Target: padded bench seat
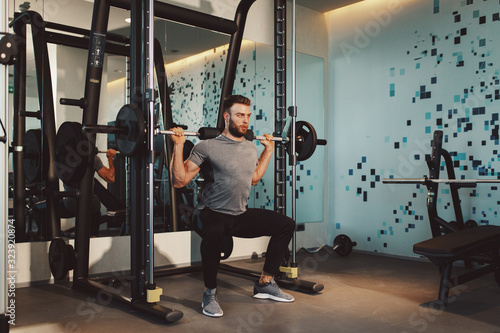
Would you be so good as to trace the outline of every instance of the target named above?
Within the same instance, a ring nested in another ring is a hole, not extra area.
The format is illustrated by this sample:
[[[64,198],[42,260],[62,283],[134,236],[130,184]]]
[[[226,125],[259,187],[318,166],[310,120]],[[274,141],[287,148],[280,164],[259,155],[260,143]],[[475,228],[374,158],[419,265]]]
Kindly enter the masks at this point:
[[[448,294],[450,289],[454,287],[486,274],[494,273],[496,283],[500,285],[500,258],[499,254],[500,246],[500,226],[480,226],[473,228],[460,230],[432,238],[415,244],[413,248],[414,253],[420,254],[426,257],[433,263],[439,266],[441,277],[440,288],[438,298],[441,303],[446,304],[448,301]],[[463,260],[467,262],[478,262],[484,265],[478,268],[470,267],[471,271],[452,277],[453,262]]]
[[[476,248],[483,249],[486,243],[490,243],[500,242],[500,226],[480,226],[474,228],[461,230],[436,237],[414,244],[413,248],[413,252],[427,257],[444,258],[450,258],[462,255],[470,255]]]

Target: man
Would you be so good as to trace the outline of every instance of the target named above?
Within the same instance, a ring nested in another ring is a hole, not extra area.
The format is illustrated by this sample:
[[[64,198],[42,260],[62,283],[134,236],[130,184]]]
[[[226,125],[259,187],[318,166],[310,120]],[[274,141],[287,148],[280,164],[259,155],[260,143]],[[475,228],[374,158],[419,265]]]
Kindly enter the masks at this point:
[[[284,302],[294,302],[294,297],[280,290],[274,279],[279,273],[279,265],[286,252],[295,228],[295,222],[288,217],[270,210],[260,209],[246,209],[251,185],[256,185],[263,176],[273,154],[274,146],[271,134],[264,135],[266,139],[260,141],[265,148],[257,160],[257,149],[252,142],[245,140],[244,136],[248,129],[250,116],[250,100],[244,96],[233,95],[226,98],[223,103],[225,127],[221,135],[214,139],[205,140],[196,145],[187,160],[183,162],[183,146],[186,139],[181,128],[172,128],[174,134],[170,136],[174,143],[174,147],[171,165],[171,175],[173,187],[180,188],[189,183],[198,173],[203,165],[204,170],[209,167],[209,174],[214,174],[209,184],[204,187],[201,199],[195,210],[195,223],[199,225],[202,238],[201,249],[203,276],[206,289],[203,295],[202,309],[205,315],[218,318],[224,314],[218,302],[216,290],[217,284],[217,275],[224,235],[248,238],[271,236],[266,253],[266,259],[260,279],[255,285],[253,297],[261,299],[271,299]]]
[[[108,167],[104,166],[102,161],[96,154],[94,161],[94,169],[100,177],[108,183],[114,183],[115,179],[115,170],[113,160],[117,152],[113,149],[107,149],[106,155],[108,162]],[[101,211],[101,203],[96,194],[92,194],[91,210],[90,237],[97,237],[99,232],[101,216],[100,209]],[[77,212],[77,199],[73,197],[67,197],[63,199],[64,207],[70,211],[75,216]],[[74,190],[78,188],[78,184],[68,184],[62,183],[66,191]]]

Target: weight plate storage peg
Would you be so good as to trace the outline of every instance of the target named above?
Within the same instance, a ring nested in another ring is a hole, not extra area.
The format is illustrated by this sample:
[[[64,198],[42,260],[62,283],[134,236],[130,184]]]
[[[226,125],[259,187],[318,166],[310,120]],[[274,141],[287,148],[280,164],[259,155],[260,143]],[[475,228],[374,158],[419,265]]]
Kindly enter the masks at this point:
[[[51,242],[49,249],[49,266],[53,276],[55,280],[61,280],[65,278],[70,270],[74,269],[76,261],[75,254],[73,247],[65,242],[62,238],[56,236]]]
[[[348,236],[344,234],[339,234],[341,235],[336,236],[333,243],[333,248],[336,253],[341,256],[348,256],[351,252],[353,247],[357,245],[355,241],[354,243]]]

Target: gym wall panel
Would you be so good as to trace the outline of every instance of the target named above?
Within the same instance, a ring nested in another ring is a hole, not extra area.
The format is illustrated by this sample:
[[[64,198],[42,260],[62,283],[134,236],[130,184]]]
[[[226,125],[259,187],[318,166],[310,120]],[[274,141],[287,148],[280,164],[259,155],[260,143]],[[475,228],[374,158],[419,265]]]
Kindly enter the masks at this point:
[[[500,5],[498,1],[462,0],[393,0],[389,1],[365,1],[328,13],[330,48],[330,146],[330,211],[329,240],[343,232],[359,243],[357,249],[413,257],[412,244],[431,237],[426,208],[427,188],[416,185],[382,185],[382,178],[418,178],[429,174],[424,155],[429,154],[433,130],[443,130],[445,137],[443,147],[451,153],[458,178],[499,178],[499,159],[498,108],[500,104],[499,82],[500,62],[500,38],[498,34]],[[500,225],[498,216],[499,204],[497,186],[490,184],[479,184],[476,189],[460,189],[464,220],[472,219],[481,224]],[[442,184],[439,191],[440,215],[448,221],[455,220],[448,187]],[[441,178],[448,177],[443,169]]]

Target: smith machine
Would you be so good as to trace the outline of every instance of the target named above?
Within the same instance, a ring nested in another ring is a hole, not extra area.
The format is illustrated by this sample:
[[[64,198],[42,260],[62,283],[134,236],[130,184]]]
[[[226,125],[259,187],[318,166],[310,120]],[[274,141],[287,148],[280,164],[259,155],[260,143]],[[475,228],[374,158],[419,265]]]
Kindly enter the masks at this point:
[[[180,311],[164,307],[158,304],[161,293],[154,280],[154,276],[164,276],[199,271],[200,267],[155,270],[153,259],[153,185],[154,140],[157,135],[170,134],[165,131],[154,130],[154,74],[156,70],[165,129],[172,127],[173,122],[161,49],[153,37],[153,18],[157,17],[231,35],[220,101],[232,93],[244,26],[248,11],[255,0],[242,0],[237,8],[234,21],[224,19],[164,3],[149,1],[95,0],[90,33],[84,30],[46,22],[35,29],[39,42],[34,49],[42,53],[35,54],[41,110],[37,115],[25,111],[25,77],[25,59],[22,52],[12,51],[4,64],[15,64],[17,82],[15,86],[16,112],[18,141],[13,143],[14,147],[23,146],[24,122],[22,117],[33,116],[43,119],[42,135],[48,146],[48,151],[24,157],[35,170],[28,168],[31,173],[45,179],[49,226],[45,237],[53,239],[49,253],[51,271],[56,279],[65,278],[69,270],[74,269],[73,287],[95,293],[101,292],[140,311],[151,314],[171,323],[180,319],[184,315]],[[92,194],[94,150],[89,149],[87,154],[71,155],[71,163],[67,163],[69,151],[78,151],[82,144],[94,148],[95,133],[115,133],[120,152],[130,158],[131,179],[130,218],[131,250],[131,297],[126,297],[108,287],[117,282],[115,277],[89,278],[89,233],[87,222],[90,218],[90,198]],[[318,140],[314,129],[308,122],[296,122],[297,107],[289,107],[289,117],[285,113],[286,90],[286,0],[275,0],[275,94],[276,112],[275,209],[286,215],[286,157],[288,152],[292,169],[292,218],[295,218],[296,180],[295,169],[297,162],[309,158],[317,146],[326,144],[325,140]],[[61,104],[80,106],[83,110],[83,125],[59,141],[59,131],[56,139],[52,93],[49,72],[46,41],[89,49],[84,97],[79,99],[62,98]],[[124,106],[117,115],[116,126],[100,126],[97,122],[104,52],[129,56],[131,60],[130,104]],[[56,191],[54,175],[65,181],[76,181],[80,184],[77,196],[78,208],[76,216],[75,249],[60,238],[60,223],[55,212],[56,199],[67,194]],[[292,243],[292,261],[284,257],[283,277],[277,281],[283,287],[316,294],[324,285],[299,279],[295,259],[295,234]],[[110,5],[131,11],[131,39],[107,33]],[[5,36],[17,46],[26,44],[16,40],[27,23],[44,22],[37,13],[28,12],[16,15],[13,25],[16,35]],[[217,129],[202,129],[192,134],[207,138],[216,135],[224,123],[220,102]],[[260,273],[221,264],[220,269],[224,272],[258,278]],[[292,98],[295,106],[295,29],[292,35]],[[44,27],[80,34],[89,38],[80,38],[52,32],[46,34]],[[178,194],[171,188],[171,207],[177,207]],[[22,172],[18,177],[13,190],[25,184]],[[166,157],[170,161],[173,145],[167,140]],[[171,219],[174,226],[179,217],[176,209],[171,209]],[[14,164],[22,165],[22,151],[14,157]],[[295,27],[295,1],[293,3],[293,30]],[[291,130],[285,125],[287,118],[291,120]],[[20,220],[25,224],[24,214],[18,213]]]

